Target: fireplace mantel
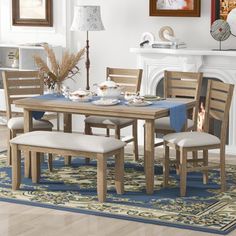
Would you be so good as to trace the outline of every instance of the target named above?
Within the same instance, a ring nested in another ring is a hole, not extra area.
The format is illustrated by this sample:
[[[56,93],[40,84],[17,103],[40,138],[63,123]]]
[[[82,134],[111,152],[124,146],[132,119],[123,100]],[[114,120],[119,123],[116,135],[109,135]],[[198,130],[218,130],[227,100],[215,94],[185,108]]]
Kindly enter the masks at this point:
[[[207,49],[167,49],[145,48],[131,48],[129,52],[137,54],[137,67],[143,69],[143,76],[141,88],[141,94],[156,94],[156,88],[161,79],[163,78],[164,70],[173,70],[191,72],[203,72],[205,78],[216,78],[226,83],[236,84],[236,51],[219,51]],[[229,125],[229,144],[227,147],[227,153],[236,154],[236,97],[234,92],[234,95],[231,107]],[[140,132],[142,133],[141,127]]]

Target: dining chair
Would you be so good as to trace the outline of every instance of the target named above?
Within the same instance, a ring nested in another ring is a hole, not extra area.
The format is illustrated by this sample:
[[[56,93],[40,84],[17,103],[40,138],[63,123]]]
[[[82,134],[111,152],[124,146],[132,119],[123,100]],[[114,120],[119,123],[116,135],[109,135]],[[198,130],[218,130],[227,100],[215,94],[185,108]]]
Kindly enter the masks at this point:
[[[12,154],[11,147],[9,141],[13,138],[18,134],[24,132],[24,120],[23,116],[17,117],[13,117],[12,112],[12,107],[15,100],[21,99],[32,96],[42,95],[44,90],[44,86],[43,79],[39,75],[38,71],[3,71],[2,73],[4,89],[6,105],[6,113],[8,122],[7,123],[8,129],[7,164],[10,165],[12,164]],[[52,123],[46,120],[40,119],[33,119],[33,130],[42,130],[51,131],[53,127]],[[52,170],[52,156],[50,153],[48,159],[49,170]]]
[[[123,128],[130,126],[132,126],[132,137],[125,140],[126,143],[134,142],[134,146],[133,151],[135,160],[138,160],[138,148],[137,125],[137,120],[123,118],[95,116],[90,116],[85,119],[85,134],[92,134],[92,128],[102,128],[106,129],[106,136],[110,137],[110,129],[115,129],[115,138],[119,139],[121,138],[120,131]],[[136,93],[140,91],[140,90],[143,69],[132,69],[110,68],[108,67],[106,71],[106,77],[117,83],[121,87],[123,92],[132,92]]]
[[[208,183],[208,170],[211,169],[220,168],[221,190],[224,191],[226,190],[225,156],[225,148],[229,114],[230,107],[234,89],[234,85],[216,81],[210,80],[209,79],[206,100],[204,132],[184,132],[168,134],[164,136],[164,143],[165,151],[164,166],[163,170],[164,174],[164,184],[165,188],[168,184],[169,178],[169,166],[170,162],[169,153],[169,148],[171,147],[180,152],[180,195],[185,197],[186,193],[186,186],[187,172],[203,171],[203,183],[206,184]],[[203,166],[187,166],[187,153],[193,151],[200,151],[201,149],[203,152],[203,158],[197,160],[198,163],[201,162]],[[216,165],[209,165],[208,160],[208,149],[220,149],[220,163]],[[220,139],[216,136],[209,133],[209,125],[210,119],[215,119],[221,122],[220,131]]]
[[[199,102],[203,75],[202,73],[171,71],[164,71],[164,98],[187,98],[196,100],[198,105]],[[155,133],[160,134],[166,134],[175,132],[170,125],[170,117],[163,117],[155,120]],[[190,117],[187,121],[187,131],[193,130],[197,130],[198,106],[195,106]],[[159,143],[158,146],[163,145],[163,143]]]
[[[196,100],[196,105],[190,113],[187,120],[186,126],[182,127],[186,131],[197,131],[198,110],[199,110],[198,106],[200,98],[203,74],[199,72],[192,72],[170,71],[164,71],[164,98],[187,98]],[[155,133],[165,135],[176,131],[171,127],[170,122],[170,117],[164,117],[155,120]],[[177,160],[176,167],[176,171],[178,175],[179,172],[179,165],[178,167],[179,159],[179,152],[176,152]],[[157,143],[155,143],[155,147],[162,146],[164,141],[159,138]],[[196,160],[197,158],[197,152],[193,152],[193,159]]]

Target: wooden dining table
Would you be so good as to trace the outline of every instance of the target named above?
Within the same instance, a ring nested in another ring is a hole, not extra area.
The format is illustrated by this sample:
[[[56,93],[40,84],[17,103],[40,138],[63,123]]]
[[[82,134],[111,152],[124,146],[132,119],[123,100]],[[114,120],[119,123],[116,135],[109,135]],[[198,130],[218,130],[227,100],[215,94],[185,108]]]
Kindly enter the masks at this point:
[[[146,190],[147,194],[153,194],[154,190],[154,131],[155,119],[161,118],[169,115],[169,109],[167,108],[140,107],[136,107],[128,106],[124,104],[111,106],[98,106],[93,104],[89,102],[85,103],[74,102],[69,100],[61,99],[55,95],[55,98],[50,98],[50,99],[39,97],[20,99],[14,102],[17,107],[23,108],[24,112],[24,132],[28,132],[32,131],[32,111],[46,111],[64,113],[64,132],[72,132],[72,114],[78,114],[87,116],[89,115],[104,116],[136,119],[145,121],[144,163],[146,183]],[[198,103],[194,100],[190,99],[180,99],[172,98],[167,100],[180,102],[186,105],[187,110],[191,109]],[[25,176],[30,178],[30,153],[26,153],[25,162]],[[66,157],[66,161],[68,165],[70,161],[70,157]]]

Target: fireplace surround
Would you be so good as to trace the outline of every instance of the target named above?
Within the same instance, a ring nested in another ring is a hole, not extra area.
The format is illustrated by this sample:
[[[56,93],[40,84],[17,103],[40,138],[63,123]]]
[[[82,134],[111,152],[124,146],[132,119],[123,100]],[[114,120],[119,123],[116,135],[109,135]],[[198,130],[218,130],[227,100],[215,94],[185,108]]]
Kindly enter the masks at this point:
[[[141,94],[150,94],[155,95],[157,86],[164,76],[164,70],[170,70],[192,72],[203,72],[204,78],[213,78],[226,83],[236,84],[236,51],[215,51],[208,49],[164,49],[142,48],[131,48],[130,52],[137,55],[137,68],[143,68],[143,76],[141,88]],[[236,97],[234,92],[229,118],[229,127],[228,144],[225,151],[229,154],[236,154]],[[140,124],[139,130],[140,138],[141,140],[143,136],[142,124]]]

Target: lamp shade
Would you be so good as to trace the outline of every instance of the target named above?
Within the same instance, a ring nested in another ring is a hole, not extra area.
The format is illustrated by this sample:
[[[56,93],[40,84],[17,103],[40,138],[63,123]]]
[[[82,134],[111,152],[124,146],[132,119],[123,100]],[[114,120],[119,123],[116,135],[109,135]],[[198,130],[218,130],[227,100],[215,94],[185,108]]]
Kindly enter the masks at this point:
[[[104,27],[101,19],[100,6],[86,6],[82,5],[84,6],[75,6],[74,11],[74,18],[71,26],[71,30],[74,31],[99,31],[104,30]]]

